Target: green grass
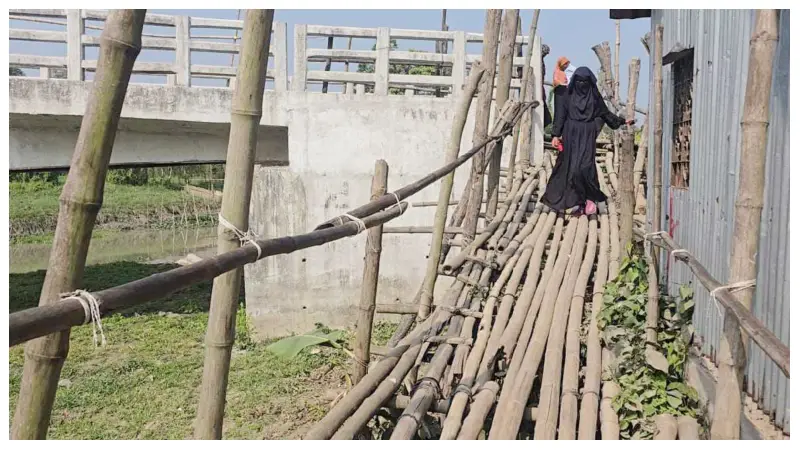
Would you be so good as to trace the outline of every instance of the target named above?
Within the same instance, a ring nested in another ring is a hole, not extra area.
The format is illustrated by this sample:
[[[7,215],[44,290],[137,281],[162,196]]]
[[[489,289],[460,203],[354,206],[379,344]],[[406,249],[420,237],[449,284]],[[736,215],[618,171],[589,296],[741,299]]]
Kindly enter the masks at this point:
[[[183,439],[192,437],[192,425],[196,412],[204,355],[204,338],[212,283],[204,283],[175,294],[164,300],[126,310],[103,319],[103,326],[109,345],[95,349],[90,326],[73,328],[69,356],[64,366],[51,420],[49,439]],[[256,343],[251,340],[246,315],[241,307],[237,320],[237,336],[229,378],[224,435],[228,439],[298,439],[327,412],[330,403],[347,385],[346,375],[352,364],[343,351],[328,347],[314,347],[304,350],[296,359],[284,360],[266,351],[267,342]],[[98,290],[170,269],[173,265],[151,265],[123,262],[87,267],[84,279],[85,289]],[[10,275],[10,310],[15,311],[37,304],[44,271]],[[23,347],[10,348],[9,374],[10,421],[15,408],[22,374]],[[393,324],[376,323],[373,338],[374,345],[383,345],[395,329]]]
[[[107,183],[105,187],[103,205],[97,220],[97,225],[103,227],[127,229],[145,227],[171,226],[176,218],[179,223],[187,222],[210,222],[216,210],[216,202],[193,197],[181,190],[159,185],[130,186]],[[21,182],[11,181],[9,185],[9,204],[10,236],[15,240],[27,236],[33,236],[33,242],[45,242],[55,229],[59,205],[59,199],[63,185],[37,182]]]

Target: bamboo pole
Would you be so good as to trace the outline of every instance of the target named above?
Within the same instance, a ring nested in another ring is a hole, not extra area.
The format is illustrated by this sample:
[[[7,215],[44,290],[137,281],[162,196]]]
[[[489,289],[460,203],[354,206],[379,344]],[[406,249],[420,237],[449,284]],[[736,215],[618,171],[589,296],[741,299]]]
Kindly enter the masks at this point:
[[[551,212],[542,221],[542,228],[532,236],[535,241],[522,291],[515,307],[519,312],[513,315],[503,331],[499,346],[504,349],[506,361],[510,361],[525,324],[525,319],[530,316],[535,316],[541,304],[544,288],[540,289],[540,276],[542,257],[553,225],[556,221],[556,214]],[[551,248],[545,266],[545,271],[542,275],[541,281],[548,279],[554,263],[557,250],[557,243],[563,229],[557,225],[553,240],[555,248]],[[527,342],[532,331],[528,329],[522,341]]]
[[[584,308],[584,299],[589,278],[594,264],[597,247],[597,220],[594,215],[589,222],[588,240],[585,256],[575,286],[573,290],[568,322],[565,352],[564,372],[558,433],[558,440],[574,440],[576,436],[576,428],[578,420],[578,398],[581,344],[581,330]]]
[[[530,281],[526,280],[529,285],[528,290],[523,286],[523,295],[521,295],[521,301],[529,304],[526,310],[521,303],[520,308],[524,317],[524,323],[520,329],[518,323],[518,317],[514,317],[504,331],[501,341],[506,361],[511,360],[503,383],[511,389],[523,363],[525,354],[532,335],[538,314],[541,307],[548,284],[550,283],[562,240],[563,228],[564,221],[563,217],[558,217],[555,223],[555,229],[552,236],[551,245],[540,280],[535,279],[539,275],[538,271],[534,271]],[[547,239],[549,232],[552,228],[552,218],[557,217],[555,213],[551,212],[545,225],[545,229],[538,239]],[[508,402],[507,397],[513,393],[507,391],[500,397],[499,402]],[[536,284],[533,298],[529,300],[530,289]],[[541,258],[537,264],[541,265]]]
[[[452,191],[454,171],[444,177],[440,186],[439,197],[434,222],[426,274],[421,291],[418,316],[424,319],[429,314],[435,285],[437,277],[448,209],[448,204]],[[459,97],[456,114],[454,117],[444,163],[450,163],[457,159],[464,128],[472,99],[486,70],[477,64],[473,66],[467,82]]]
[[[366,374],[370,358],[370,348],[374,316],[376,304],[376,297],[382,247],[382,224],[368,230],[365,248],[365,259],[358,319],[356,323],[356,337],[354,349],[353,384],[358,383]],[[371,201],[386,193],[388,180],[388,165],[385,160],[378,160],[375,164],[375,172],[372,180],[371,193]]]
[[[619,96],[620,86],[620,50],[621,38],[620,21],[618,18],[615,22],[616,39],[615,43],[614,64],[614,101],[615,103],[619,102],[620,94]],[[628,101],[630,102],[631,98],[629,97]]]
[[[297,235],[255,241],[261,250],[260,257],[255,245],[250,245],[184,266],[90,294],[97,300],[101,317],[116,311],[163,298],[172,293],[204,281],[209,281],[222,274],[260,259],[280,254],[288,254],[295,251],[316,246],[358,234],[362,226],[352,221],[339,226]],[[9,317],[9,340],[11,346],[42,336],[84,324],[85,313],[80,301],[74,297],[13,313]],[[407,208],[407,202],[401,202],[400,206],[376,213],[362,219],[366,229],[385,223],[403,214]]]
[[[555,439],[558,421],[559,400],[561,391],[562,371],[562,365],[564,360],[565,340],[573,293],[578,281],[588,234],[588,217],[584,215],[578,219],[578,232],[570,254],[568,269],[559,292],[547,340],[539,399],[539,415],[533,439],[543,439],[550,440]]]
[[[530,343],[526,346],[518,344],[518,351],[523,354],[519,365],[518,374],[513,376],[513,383],[504,383],[489,435],[489,439],[513,439],[517,434],[523,411],[532,388],[534,378],[542,358],[556,307],[556,299],[558,291],[565,273],[575,238],[578,220],[573,220],[568,223],[566,232],[560,248],[551,277],[548,281],[543,303],[538,315]],[[513,366],[506,375],[512,375]]]
[[[769,108],[780,15],[779,10],[757,10],[750,42],[750,50],[748,66],[748,82],[746,87],[741,126],[742,134],[740,149],[739,179],[734,214],[734,232],[730,257],[729,283],[737,283],[758,278],[757,256],[759,248],[760,228],[764,197],[766,148],[768,141]],[[746,341],[742,336],[739,323],[729,311],[724,314],[723,333],[719,346],[719,377],[716,388],[716,405],[711,427],[711,439],[739,439],[743,382],[747,359]],[[754,287],[730,293],[749,311],[752,307]]]
[[[471,387],[475,378],[481,358],[488,342],[492,327],[492,321],[495,309],[495,305],[515,266],[516,262],[520,255],[516,254],[503,269],[498,279],[487,297],[476,338],[465,363],[462,375],[461,384],[467,387]],[[462,425],[463,414],[469,400],[470,395],[462,390],[457,390],[454,394],[449,409],[445,411],[447,415],[443,424],[440,440],[451,440],[456,438]]]
[[[592,294],[592,304],[590,324],[587,335],[586,364],[586,372],[581,404],[578,433],[578,440],[594,440],[596,435],[602,371],[600,332],[598,326],[598,317],[603,305],[603,293],[607,278],[608,268],[609,234],[608,214],[600,207],[600,224],[598,261],[594,274],[594,282]]]
[[[653,194],[652,231],[662,230],[662,215],[663,143],[663,89],[662,85],[663,69],[663,35],[664,29],[662,24],[657,24],[655,30],[652,62],[653,78],[653,97],[654,101],[653,114],[653,147],[652,151],[653,173],[652,196]],[[656,251],[654,260],[657,265],[660,260]]]
[[[654,418],[654,421],[656,429],[653,440],[676,440],[678,429],[676,418],[668,414],[660,414]],[[739,425],[739,421],[737,417],[737,428]]]
[[[274,10],[248,10],[245,14],[241,52],[232,104],[230,135],[226,163],[225,181],[220,216],[239,230],[249,230],[248,220],[258,127],[262,113],[262,105],[271,32]],[[215,278],[213,285],[206,339],[205,362],[195,425],[195,437],[201,439],[221,439],[224,409],[231,353],[235,337],[235,321],[243,272],[241,267]],[[218,254],[234,250],[242,245],[237,236],[220,223],[218,230]]]
[[[332,435],[332,439],[341,440],[352,439],[366,424],[377,411],[396,391],[418,358],[422,346],[417,344],[404,353],[392,371],[374,389],[372,394],[364,400],[352,414],[347,416],[337,416],[329,413],[326,417],[331,416],[343,421],[341,427]],[[303,438],[307,440],[323,439],[312,434],[317,426]]]
[[[687,264],[699,283],[709,291],[717,291],[716,298],[720,305],[733,315],[744,333],[751,338],[756,345],[774,362],[788,379],[790,375],[790,350],[788,345],[784,343],[757,318],[754,314],[735,298],[730,291],[722,289],[723,285],[710,274],[689,251],[675,253],[675,258]],[[670,252],[683,249],[663,231],[646,238],[654,244]]]
[[[441,390],[439,382],[454,350],[452,345],[446,344],[438,347],[428,366],[425,376],[418,384],[409,404],[398,421],[391,436],[391,440],[398,440],[411,439],[416,432],[422,418],[427,412],[437,392]],[[446,336],[455,337],[461,334],[463,322],[463,317],[453,317],[450,321]],[[470,270],[470,279],[476,282],[480,276],[483,285],[488,284],[488,277],[481,277],[481,269],[477,264],[472,267],[465,267],[464,271]],[[464,307],[464,302],[468,300],[469,286],[464,286],[458,301],[458,307]],[[478,256],[485,259],[485,251],[480,250]],[[486,272],[491,274],[491,269]]]
[[[627,126],[626,132],[620,133],[622,140],[622,145],[620,157],[620,174],[619,178],[620,188],[619,202],[620,206],[620,246],[624,251],[633,238],[633,217],[635,210],[636,196],[635,198],[636,187],[634,176],[635,165],[634,144],[634,129],[632,124]],[[627,114],[627,119],[632,122],[635,118],[635,102],[638,86],[640,63],[639,58],[633,58],[629,65],[629,76]],[[617,79],[617,91],[619,88],[619,83]],[[618,60],[616,69],[618,72]]]
[[[303,440],[317,440],[328,439],[333,436],[344,422],[350,418],[355,417],[363,402],[370,394],[379,390],[381,385],[387,379],[402,380],[405,375],[401,373],[410,369],[416,359],[419,352],[420,346],[401,345],[394,348],[370,370],[362,380],[318,422],[304,436]]]
[[[502,10],[487,9],[483,37],[483,51],[481,61],[485,61],[486,76],[482,79],[477,101],[473,138],[474,143],[484,141],[488,135],[490,115],[493,93],[493,87],[495,76],[499,34],[502,15]],[[498,141],[481,151],[472,162],[470,180],[471,188],[463,224],[464,234],[464,239],[470,241],[474,239],[476,231],[483,193],[484,177],[484,167],[495,146],[502,148],[502,141]]]
[[[536,33],[541,9],[535,9],[533,15],[529,32],[527,49],[523,67],[523,74],[521,84],[520,97],[521,101],[527,101],[534,98],[531,88],[533,85],[533,70],[531,66],[531,62]],[[528,112],[522,123],[515,128],[513,135],[512,150],[509,161],[509,167],[513,167],[518,157],[519,164],[523,169],[528,167],[530,163],[530,153],[528,148],[521,145],[520,139],[520,135],[524,136],[530,133],[531,119],[532,112]]]
[[[133,66],[141,48],[141,36],[146,10],[115,10],[110,12],[101,35],[97,68],[89,100],[86,107],[66,182],[61,195],[58,219],[47,271],[40,296],[39,306],[55,306],[59,301],[59,294],[73,290],[80,287],[93,228],[103,200],[104,183],[121,112]],[[45,439],[61,370],[68,353],[70,334],[68,330],[33,341],[25,347],[25,360],[19,396],[11,432],[11,439]]]
[[[620,225],[619,232],[619,245],[622,251],[626,251],[627,245],[632,242],[633,236],[633,218],[635,207],[635,191],[633,181],[634,145],[634,138],[633,134],[626,130],[620,134],[622,143],[621,147],[619,185],[619,192],[618,199],[620,207],[619,221]]]
[[[495,104],[503,106],[509,97],[516,37],[519,17],[519,9],[506,9],[503,14],[501,36],[498,52],[499,54],[497,81],[497,87],[495,97]],[[502,161],[502,151],[498,150],[493,153],[490,160],[488,172],[487,189],[486,189],[488,201],[486,208],[486,214],[489,219],[494,218],[497,209],[500,180],[500,168]]]
[[[499,390],[499,386],[495,381],[490,381],[480,388],[475,396],[468,415],[465,419],[457,438],[459,440],[473,440],[477,439],[478,435],[483,428],[485,419],[494,403]]]
[[[700,427],[696,419],[688,416],[679,416],[677,419],[677,434],[679,440],[700,440],[699,431]]]
[[[602,397],[600,405],[601,435],[601,440],[619,440],[619,419],[615,410],[612,405],[614,398],[620,393],[620,389],[616,382],[608,380],[604,382],[602,388]],[[613,353],[608,349],[604,348],[602,354],[603,366],[606,368],[610,366],[614,358]]]
[[[530,186],[534,185],[535,180],[532,176],[521,186],[516,186],[506,202],[501,207],[497,216],[482,232],[478,237],[467,246],[457,255],[447,260],[443,265],[442,270],[446,273],[452,273],[460,267],[469,257],[472,253],[489,241],[489,249],[493,250],[491,243],[492,239],[502,231],[501,225],[509,221],[515,213],[514,206],[516,206],[520,209],[527,210],[527,202],[519,203],[522,198],[519,190],[527,185]]]

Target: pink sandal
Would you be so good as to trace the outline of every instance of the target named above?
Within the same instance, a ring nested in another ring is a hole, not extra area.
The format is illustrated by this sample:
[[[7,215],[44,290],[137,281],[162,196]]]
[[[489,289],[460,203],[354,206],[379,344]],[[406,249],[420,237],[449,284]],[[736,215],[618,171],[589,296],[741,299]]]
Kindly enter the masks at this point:
[[[596,204],[592,201],[587,199],[584,210],[586,215],[593,215],[597,213],[597,208]]]

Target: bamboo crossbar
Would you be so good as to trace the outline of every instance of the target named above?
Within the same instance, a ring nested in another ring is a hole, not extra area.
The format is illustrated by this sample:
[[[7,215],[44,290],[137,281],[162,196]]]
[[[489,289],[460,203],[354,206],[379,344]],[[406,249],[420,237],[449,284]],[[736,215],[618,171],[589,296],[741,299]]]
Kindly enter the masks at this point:
[[[196,263],[153,275],[118,286],[92,293],[98,302],[101,315],[105,315],[116,310],[160,299],[176,291],[197,283],[210,280],[226,272],[267,257],[279,254],[285,254],[359,234],[360,229],[356,222],[348,222],[341,225],[298,235],[255,241],[261,250],[260,257],[255,245],[244,245],[236,250],[205,259]],[[29,340],[83,324],[85,320],[85,312],[79,300],[75,298],[69,298],[46,306],[31,308],[13,313],[9,316],[9,334],[10,346],[14,346]],[[399,208],[393,208],[375,213],[362,219],[364,226],[368,229],[386,222],[402,215],[407,209],[407,202],[401,202]]]
[[[785,344],[754,315],[739,302],[733,296],[727,289],[720,289],[716,295],[716,300],[736,318],[741,328],[766,355],[777,365],[788,379],[790,376],[790,348]],[[676,244],[665,232],[661,231],[656,234],[645,235],[645,239],[668,251],[683,250],[675,253],[674,257],[686,264],[704,287],[710,292],[725,286],[714,278],[707,270],[693,255]]]

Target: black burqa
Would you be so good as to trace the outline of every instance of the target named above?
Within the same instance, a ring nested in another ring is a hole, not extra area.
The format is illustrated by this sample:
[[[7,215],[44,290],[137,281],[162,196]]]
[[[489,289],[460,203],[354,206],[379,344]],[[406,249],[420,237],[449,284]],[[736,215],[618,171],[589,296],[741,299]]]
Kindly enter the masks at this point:
[[[601,191],[595,163],[596,151],[596,141],[604,123],[614,130],[625,124],[625,120],[609,111],[599,92],[595,75],[587,67],[580,67],[574,73],[569,83],[566,94],[563,99],[563,107],[556,107],[552,135],[562,138],[563,151],[559,153],[543,198],[544,204],[557,211],[564,211],[576,206],[583,208],[587,200],[597,203],[606,201],[606,195]]]

